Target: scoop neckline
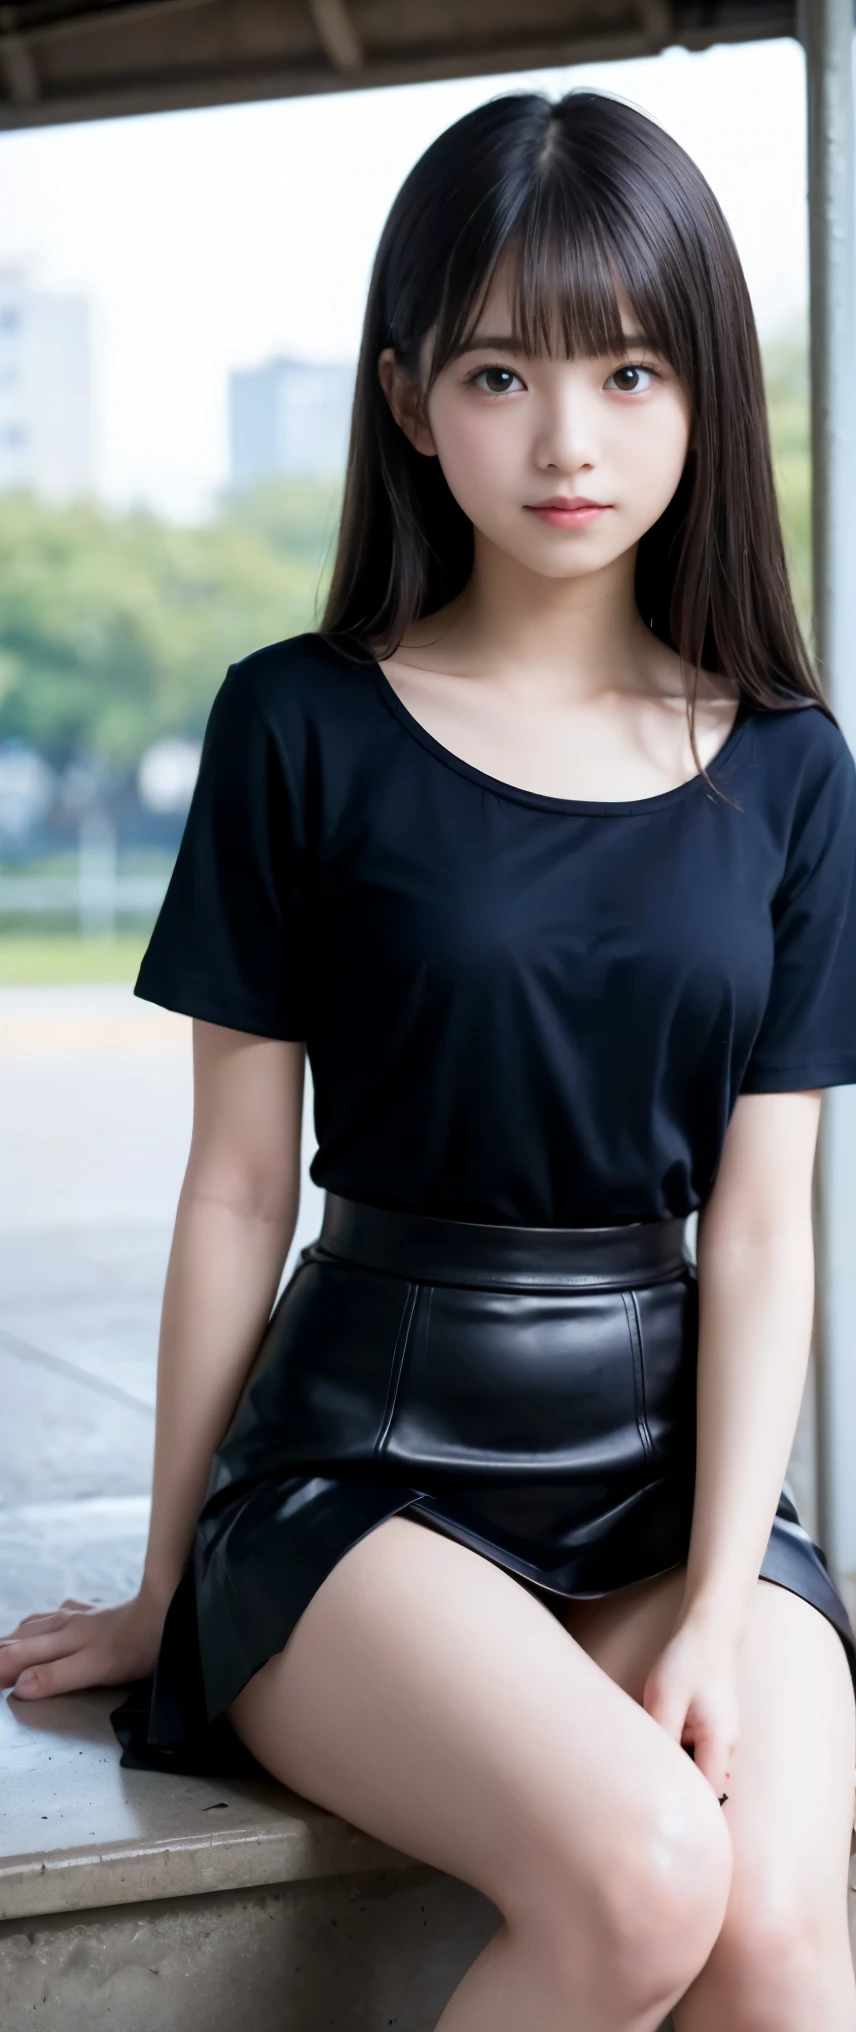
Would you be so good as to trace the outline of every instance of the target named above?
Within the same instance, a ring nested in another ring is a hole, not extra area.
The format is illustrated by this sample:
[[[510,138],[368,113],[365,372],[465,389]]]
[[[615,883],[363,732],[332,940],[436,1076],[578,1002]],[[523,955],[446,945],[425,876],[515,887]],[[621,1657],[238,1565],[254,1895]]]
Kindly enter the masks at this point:
[[[631,814],[667,808],[696,791],[696,786],[705,784],[705,779],[699,771],[679,785],[644,798],[628,800],[597,800],[550,795],[511,784],[480,769],[441,744],[404,704],[377,660],[372,659],[368,667],[380,697],[409,734],[437,759],[457,773],[504,798],[538,808],[560,812]],[[750,714],[746,696],[741,694],[736,715],[725,741],[707,765],[709,776],[728,759],[744,733]]]

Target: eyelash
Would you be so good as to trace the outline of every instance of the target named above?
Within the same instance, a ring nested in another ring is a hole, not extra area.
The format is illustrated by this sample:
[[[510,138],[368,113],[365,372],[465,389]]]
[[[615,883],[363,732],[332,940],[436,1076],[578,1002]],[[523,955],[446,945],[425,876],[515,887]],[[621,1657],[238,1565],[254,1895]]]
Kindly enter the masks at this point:
[[[613,370],[613,374],[622,371],[635,370],[649,373],[656,379],[663,379],[662,375],[654,368],[641,361],[627,360],[619,367]],[[489,371],[497,371],[513,374],[514,370],[509,369],[501,362],[493,362],[483,366],[466,378],[474,385],[481,375]],[[508,391],[485,391],[480,391],[492,399],[501,399]],[[624,390],[619,392],[632,395],[639,391],[633,390]]]

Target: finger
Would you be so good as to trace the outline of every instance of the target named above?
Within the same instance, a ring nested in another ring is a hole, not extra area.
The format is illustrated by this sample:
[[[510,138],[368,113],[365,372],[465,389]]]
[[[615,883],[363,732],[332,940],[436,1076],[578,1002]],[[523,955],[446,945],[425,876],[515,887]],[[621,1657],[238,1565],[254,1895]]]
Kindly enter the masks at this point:
[[[69,1617],[63,1617],[63,1622],[40,1624],[11,1638],[0,1638],[0,1685],[2,1685],[2,1674],[6,1673],[7,1679],[10,1663],[20,1652],[21,1644],[35,1644],[35,1640],[44,1636],[52,1636],[56,1639],[69,1621]]]
[[[102,1605],[77,1602],[69,1597],[59,1610],[48,1612],[34,1612],[21,1619],[15,1630],[0,1637],[0,1644],[18,1641],[21,1632],[26,1630],[28,1635],[34,1625],[39,1625],[41,1630],[62,1627],[74,1614],[83,1614],[91,1617],[101,1612]]]
[[[13,1632],[3,1634],[0,1638],[0,1644],[18,1641],[21,1633],[24,1629],[29,1633],[35,1624],[39,1624],[42,1630],[54,1627],[60,1627],[68,1620],[71,1610],[62,1609],[57,1611],[41,1614],[34,1614],[22,1619]]]
[[[0,1636],[0,1643],[4,1642],[15,1641],[19,1632],[26,1627],[38,1622],[44,1627],[51,1626],[66,1620],[69,1614],[74,1612],[97,1613],[99,1605],[91,1603],[77,1601],[67,1597],[59,1609],[49,1612],[33,1612],[22,1618],[14,1631]]]
[[[12,1685],[22,1672],[32,1666],[68,1655],[84,1647],[89,1637],[89,1631],[71,1622],[64,1628],[48,1634],[23,1638],[17,1643],[0,1649],[0,1685]]]
[[[99,1604],[94,1601],[75,1601],[72,1595],[65,1595],[65,1601],[59,1602],[59,1609],[33,1609],[29,1615],[22,1615],[18,1629],[22,1628],[22,1624],[38,1624],[44,1620],[46,1615],[63,1615],[64,1609],[90,1609],[94,1611]]]
[[[54,1617],[63,1616],[69,1612],[62,1610],[49,1612],[37,1612],[21,1619],[19,1623],[12,1632],[4,1633],[0,1641],[14,1641],[22,1630],[38,1622],[43,1624]]]
[[[667,1732],[676,1742],[680,1742],[687,1714],[687,1701],[676,1688],[668,1692],[652,1680],[645,1685],[643,1696],[643,1707]]]
[[[103,1664],[91,1646],[85,1646],[60,1658],[27,1670],[11,1689],[10,1697],[28,1700],[53,1696],[106,1683],[102,1676]]]
[[[722,1736],[714,1732],[699,1729],[694,1734],[694,1762],[711,1785],[718,1797],[727,1790],[726,1773],[729,1767],[729,1756],[728,1745]]]

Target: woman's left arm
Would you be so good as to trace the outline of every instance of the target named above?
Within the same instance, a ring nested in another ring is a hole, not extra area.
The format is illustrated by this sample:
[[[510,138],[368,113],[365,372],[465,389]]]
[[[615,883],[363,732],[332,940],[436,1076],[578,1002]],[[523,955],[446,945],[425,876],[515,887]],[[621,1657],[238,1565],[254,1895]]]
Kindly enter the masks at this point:
[[[789,1462],[806,1377],[814,1309],[812,1184],[821,1095],[814,1091],[742,1094],[733,1110],[714,1187],[699,1216],[697,1247],[699,1314],[696,1485],[684,1596],[673,1634],[648,1676],[643,1705],[680,1741],[693,1747],[695,1761],[721,1795],[739,1734],[736,1694],[736,1659]]]

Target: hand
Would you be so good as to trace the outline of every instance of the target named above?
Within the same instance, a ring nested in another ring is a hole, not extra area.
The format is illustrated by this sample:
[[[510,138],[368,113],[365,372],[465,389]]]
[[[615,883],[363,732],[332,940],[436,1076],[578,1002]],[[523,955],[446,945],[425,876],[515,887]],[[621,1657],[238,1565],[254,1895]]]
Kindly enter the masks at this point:
[[[677,1628],[650,1670],[643,1690],[643,1707],[684,1747],[692,1746],[696,1764],[720,1798],[727,1791],[740,1732],[739,1728],[735,1649],[711,1629],[687,1623]]]
[[[142,1590],[137,1596],[116,1606],[102,1608],[68,1599],[53,1613],[28,1615],[11,1634],[0,1639],[0,1687],[10,1687],[17,1699],[41,1698],[93,1686],[126,1684],[149,1676],[154,1671],[167,1609]]]

